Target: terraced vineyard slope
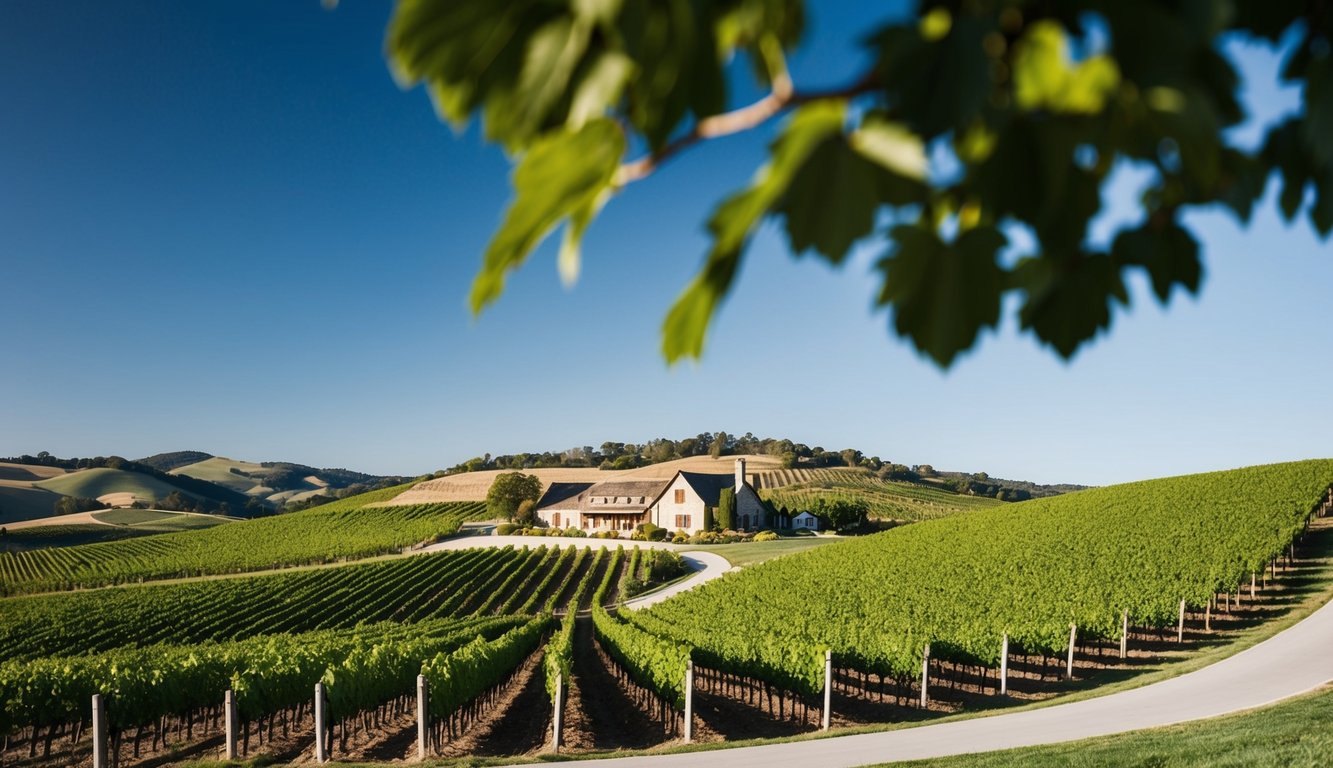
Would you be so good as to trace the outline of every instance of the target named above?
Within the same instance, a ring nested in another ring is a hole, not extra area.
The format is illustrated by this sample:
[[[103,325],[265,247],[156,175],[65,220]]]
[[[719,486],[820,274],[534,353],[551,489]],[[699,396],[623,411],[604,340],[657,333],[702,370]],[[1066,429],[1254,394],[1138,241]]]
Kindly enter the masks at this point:
[[[133,581],[229,573],[368,557],[397,551],[408,546],[454,533],[463,522],[486,517],[483,503],[426,504],[380,508],[367,506],[395,496],[407,487],[400,486],[348,498],[308,510],[205,529],[120,541],[17,553],[0,553],[0,594],[17,594],[116,584]]]

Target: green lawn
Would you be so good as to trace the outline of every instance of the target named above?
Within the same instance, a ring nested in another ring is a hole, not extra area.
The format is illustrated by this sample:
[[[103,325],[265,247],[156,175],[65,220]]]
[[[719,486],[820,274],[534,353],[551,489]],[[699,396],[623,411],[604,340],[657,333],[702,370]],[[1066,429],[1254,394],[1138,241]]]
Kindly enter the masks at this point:
[[[897,768],[995,768],[1017,766],[1028,768],[1076,768],[1113,767],[1168,768],[1192,766],[1263,768],[1320,768],[1333,764],[1333,686],[1262,710],[1182,725],[1048,746],[893,764]]]
[[[803,551],[837,542],[839,538],[810,536],[785,538],[769,542],[751,542],[690,547],[688,551],[703,551],[712,552],[722,556],[736,566],[746,566],[785,555]]]

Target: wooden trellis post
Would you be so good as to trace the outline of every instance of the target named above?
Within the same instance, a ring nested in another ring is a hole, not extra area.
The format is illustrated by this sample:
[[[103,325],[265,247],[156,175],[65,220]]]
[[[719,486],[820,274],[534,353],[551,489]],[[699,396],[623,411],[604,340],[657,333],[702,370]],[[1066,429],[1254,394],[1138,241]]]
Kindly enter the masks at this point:
[[[1185,616],[1186,603],[1185,599],[1181,599],[1179,606],[1178,631],[1177,643],[1183,643],[1183,635]]]
[[[1127,636],[1128,632],[1127,609],[1122,612],[1122,626],[1119,651],[1119,658],[1123,660],[1127,657]]]
[[[1000,669],[1000,696],[1007,696],[1007,682],[1009,649],[1009,639],[1006,631],[1003,636],[1002,641],[1001,666]]]

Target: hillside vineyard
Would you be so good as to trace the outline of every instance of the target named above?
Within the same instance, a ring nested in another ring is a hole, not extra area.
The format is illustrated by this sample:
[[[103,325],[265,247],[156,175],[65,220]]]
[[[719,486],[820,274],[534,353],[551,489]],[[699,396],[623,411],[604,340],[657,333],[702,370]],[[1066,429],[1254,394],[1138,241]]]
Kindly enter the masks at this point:
[[[179,644],[242,639],[259,635],[354,627],[359,624],[389,621],[406,623],[487,613],[526,614],[565,607],[573,588],[568,579],[600,569],[601,561],[588,549],[539,546],[533,549],[475,549],[413,556],[396,560],[276,575],[81,592],[68,595],[13,598],[0,604],[0,658],[9,659],[109,650],[126,645]]]
[[[142,728],[170,717],[181,723],[204,723],[220,702],[219,692],[231,689],[245,722],[295,722],[307,715],[311,686],[321,682],[328,697],[330,716],[341,721],[404,696],[418,672],[435,681],[434,711],[449,733],[469,699],[500,682],[541,643],[556,611],[572,613],[585,605],[594,581],[601,600],[623,574],[624,552],[540,546],[533,549],[465,550],[341,568],[330,574],[307,573],[103,591],[56,597],[17,598],[6,601],[0,669],[1,734],[23,727],[53,730],[88,717],[88,697],[100,691],[116,700],[112,729]]]
[[[1283,464],[1119,485],[907,526],[846,544],[798,554],[728,576],[649,610],[626,615],[641,629],[692,647],[695,659],[706,666],[810,694],[821,689],[825,649],[839,666],[900,678],[919,673],[924,653],[965,664],[998,666],[1006,639],[1034,653],[1054,654],[1070,646],[1071,630],[1096,637],[1117,638],[1126,624],[1174,627],[1185,606],[1205,606],[1220,592],[1234,592],[1265,571],[1303,529],[1330,486],[1333,460]]]
[[[16,553],[0,553],[0,594],[18,594],[100,586],[144,580],[222,574],[363,558],[397,552],[408,546],[455,533],[463,522],[487,517],[482,502],[445,503],[379,507],[366,505],[392,498],[408,486],[399,486],[280,516],[165,536]]]

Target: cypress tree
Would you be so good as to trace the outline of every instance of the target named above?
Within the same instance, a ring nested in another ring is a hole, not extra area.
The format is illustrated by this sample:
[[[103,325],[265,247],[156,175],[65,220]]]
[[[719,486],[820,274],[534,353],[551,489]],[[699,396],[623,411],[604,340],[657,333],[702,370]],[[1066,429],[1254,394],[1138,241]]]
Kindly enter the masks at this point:
[[[723,530],[734,530],[735,522],[735,493],[733,488],[725,488],[720,492],[719,503],[717,511],[717,522]]]

